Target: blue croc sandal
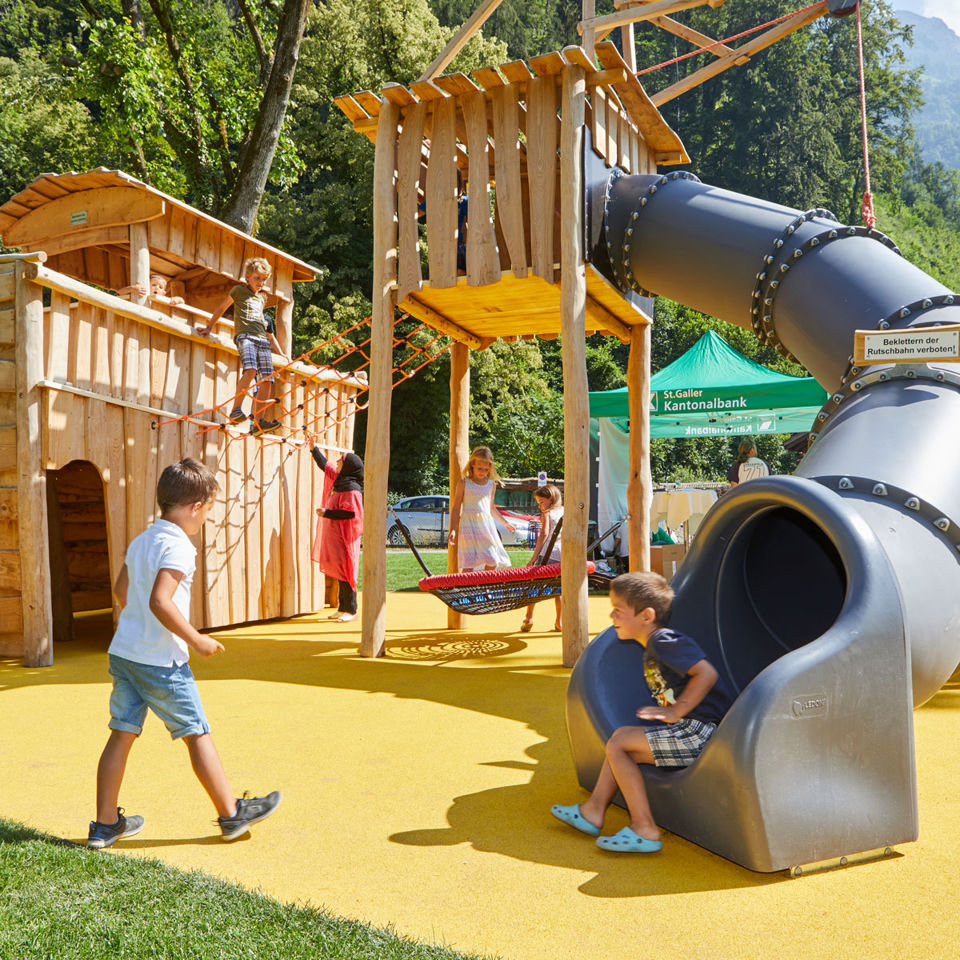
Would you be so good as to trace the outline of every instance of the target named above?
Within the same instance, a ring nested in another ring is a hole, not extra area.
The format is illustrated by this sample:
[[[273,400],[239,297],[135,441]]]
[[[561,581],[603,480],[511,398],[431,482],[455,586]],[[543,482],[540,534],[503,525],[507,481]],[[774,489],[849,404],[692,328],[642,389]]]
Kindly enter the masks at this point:
[[[579,805],[570,805],[566,806],[557,804],[552,807],[551,812],[553,816],[588,836],[597,837],[600,833],[600,828],[586,820],[581,814]]]
[[[634,853],[652,853],[662,850],[662,842],[658,840],[650,840],[642,837],[629,827],[625,827],[616,834],[611,836],[600,836],[596,841],[596,846],[601,849],[613,852]]]

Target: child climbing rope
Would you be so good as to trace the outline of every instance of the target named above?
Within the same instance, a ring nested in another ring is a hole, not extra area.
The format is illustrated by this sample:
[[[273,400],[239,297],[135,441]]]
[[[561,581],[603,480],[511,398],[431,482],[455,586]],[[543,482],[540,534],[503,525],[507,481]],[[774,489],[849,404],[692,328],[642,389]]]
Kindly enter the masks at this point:
[[[247,260],[243,266],[244,282],[233,287],[216,308],[208,324],[198,332],[207,336],[229,306],[234,305],[234,340],[240,353],[242,371],[237,386],[237,406],[227,415],[230,422],[239,423],[246,419],[242,406],[244,393],[258,380],[257,398],[253,401],[254,432],[273,430],[280,426],[279,420],[266,418],[272,399],[274,371],[271,349],[285,359],[285,355],[274,334],[269,332],[264,314],[266,296],[261,290],[271,274],[270,264],[263,258],[254,257]]]

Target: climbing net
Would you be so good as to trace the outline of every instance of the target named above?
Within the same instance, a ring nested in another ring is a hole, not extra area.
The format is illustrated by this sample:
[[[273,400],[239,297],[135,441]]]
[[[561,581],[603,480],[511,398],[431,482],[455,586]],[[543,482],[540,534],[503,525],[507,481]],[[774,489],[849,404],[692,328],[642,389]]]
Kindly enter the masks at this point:
[[[346,450],[345,426],[356,413],[366,409],[370,403],[367,373],[370,363],[370,316],[296,356],[274,370],[275,393],[266,404],[256,398],[259,388],[270,381],[263,378],[211,407],[179,416],[154,421],[155,428],[181,423],[195,424],[199,435],[219,430],[229,441],[254,436],[262,445],[288,445],[303,452],[315,443],[329,450]],[[449,349],[453,341],[403,312],[395,317],[393,327],[392,389],[411,378]],[[231,421],[227,413],[250,404],[253,408],[242,421]],[[275,430],[261,431],[257,420],[278,419],[282,425]],[[314,367],[313,371],[304,370],[305,365]],[[219,415],[225,422],[214,420]]]

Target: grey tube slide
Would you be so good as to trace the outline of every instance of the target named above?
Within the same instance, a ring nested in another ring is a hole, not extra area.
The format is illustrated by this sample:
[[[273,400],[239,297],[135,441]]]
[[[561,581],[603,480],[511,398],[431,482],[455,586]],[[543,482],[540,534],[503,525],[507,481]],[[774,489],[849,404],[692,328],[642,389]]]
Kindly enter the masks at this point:
[[[864,228],[843,226],[826,210],[802,212],[702,184],[689,174],[628,176],[604,167],[589,148],[584,152],[589,257],[627,296],[660,294],[756,332],[761,339],[802,362],[832,395],[815,423],[811,445],[794,477],[772,477],[739,485],[712,508],[672,585],[677,593],[670,625],[695,637],[738,697],[697,763],[678,771],[644,770],[656,817],[667,828],[756,871],[771,871],[878,850],[918,837],[911,709],[934,694],[960,662],[960,427],[960,377],[953,365],[897,364],[859,368],[852,365],[853,331],[960,323],[960,298],[904,259],[889,238]],[[642,673],[642,649],[607,630],[592,642],[572,674],[568,694],[568,726],[579,782],[590,790],[603,761],[603,745],[615,727],[636,722],[635,710],[649,701]]]

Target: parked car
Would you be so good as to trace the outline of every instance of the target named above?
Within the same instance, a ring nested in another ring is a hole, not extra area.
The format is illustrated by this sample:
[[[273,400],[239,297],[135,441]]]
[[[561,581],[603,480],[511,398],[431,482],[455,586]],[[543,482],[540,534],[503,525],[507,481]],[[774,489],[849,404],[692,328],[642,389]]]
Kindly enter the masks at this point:
[[[441,546],[445,544],[449,529],[449,496],[433,495],[404,498],[393,505],[393,511],[406,528],[416,546]],[[501,539],[507,546],[532,546],[535,541],[539,527],[539,521],[501,508],[502,513],[516,529],[515,534],[510,534],[498,524],[497,528]],[[387,521],[387,541],[391,546],[405,546],[405,540],[391,513]]]

